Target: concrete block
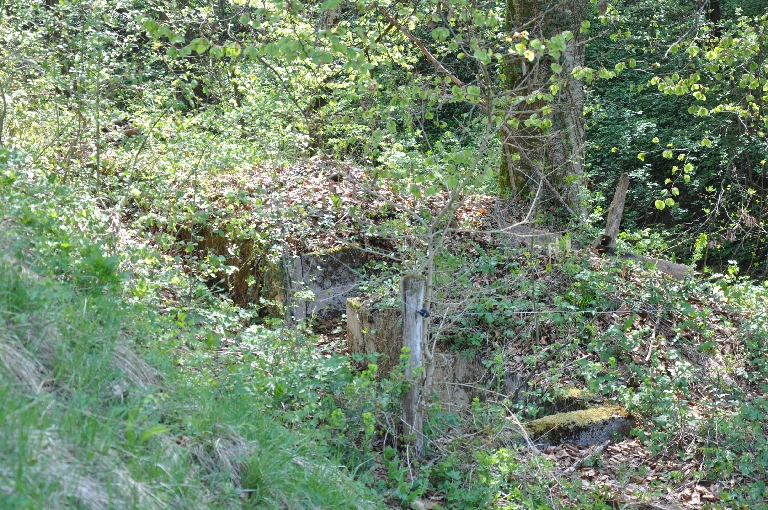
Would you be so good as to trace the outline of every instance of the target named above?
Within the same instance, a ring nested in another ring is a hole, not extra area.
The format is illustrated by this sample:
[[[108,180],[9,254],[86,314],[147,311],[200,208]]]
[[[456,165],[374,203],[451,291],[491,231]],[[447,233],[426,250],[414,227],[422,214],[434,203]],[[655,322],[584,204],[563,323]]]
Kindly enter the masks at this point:
[[[347,329],[348,349],[351,354],[358,353],[368,354],[377,353],[381,354],[377,361],[379,377],[386,377],[398,363],[402,345],[402,326],[400,310],[388,308],[384,309],[376,309],[360,298],[349,298],[347,302]],[[477,388],[484,379],[486,369],[478,359],[467,359],[459,353],[438,351],[434,355],[434,370],[426,382],[423,393],[428,398],[434,395],[447,410],[458,411],[469,406],[473,398],[478,395]]]
[[[347,298],[355,295],[360,277],[360,272],[367,260],[365,253],[355,247],[341,247],[330,250],[303,254],[295,258],[291,278],[291,289],[294,296],[298,295],[299,299],[294,298],[292,309],[294,319],[298,320],[315,315],[340,315],[345,311]],[[308,291],[313,295],[313,299],[301,299]]]
[[[523,424],[526,430],[534,443],[547,446],[566,443],[587,446],[599,444],[611,438],[615,434],[623,436],[628,436],[635,422],[626,410],[615,404],[606,404],[601,406],[565,413],[555,414]]]

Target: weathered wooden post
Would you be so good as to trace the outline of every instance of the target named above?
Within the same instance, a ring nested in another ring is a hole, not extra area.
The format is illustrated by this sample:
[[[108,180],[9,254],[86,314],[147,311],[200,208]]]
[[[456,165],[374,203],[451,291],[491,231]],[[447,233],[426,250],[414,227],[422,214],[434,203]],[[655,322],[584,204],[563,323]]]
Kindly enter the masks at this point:
[[[624,173],[620,178],[612,203],[608,209],[607,214],[605,233],[596,239],[591,247],[601,253],[607,253],[611,254],[615,252],[616,244],[624,209],[629,181],[628,174]],[[629,254],[624,257],[647,263],[653,263],[659,271],[679,279],[685,278],[688,273],[692,270],[687,265],[677,264],[667,260]]]
[[[613,200],[607,211],[607,216],[605,233],[593,243],[593,247],[601,252],[614,253],[616,246],[616,242],[619,232],[620,225],[623,213],[629,181],[629,177],[627,173],[623,173],[620,178]]]
[[[422,307],[424,298],[425,280],[423,276],[415,274],[407,274],[401,281],[403,332],[403,346],[408,348],[410,352],[410,359],[405,369],[405,375],[407,379],[412,380],[414,375],[422,365],[422,321],[428,314]],[[421,386],[419,377],[407,391],[403,398],[403,420],[405,424],[405,435],[413,437],[414,450],[417,457],[422,457],[424,450],[423,425],[422,409],[420,403]]]

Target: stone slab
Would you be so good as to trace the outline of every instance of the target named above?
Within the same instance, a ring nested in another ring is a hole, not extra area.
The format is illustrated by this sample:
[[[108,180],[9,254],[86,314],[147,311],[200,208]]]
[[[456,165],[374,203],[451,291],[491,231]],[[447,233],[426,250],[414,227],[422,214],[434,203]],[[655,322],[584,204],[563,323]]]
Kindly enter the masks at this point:
[[[565,413],[555,414],[523,424],[526,430],[536,445],[541,444],[546,446],[566,443],[587,446],[598,444],[610,439],[616,434],[623,436],[629,435],[635,421],[623,408],[615,404],[606,404],[601,406]]]
[[[299,320],[316,315],[340,315],[345,312],[347,299],[357,293],[361,270],[367,261],[366,254],[355,247],[341,247],[330,250],[305,254],[295,257],[291,279],[291,288],[294,295],[292,310],[294,319]],[[311,292],[311,298],[304,297]]]

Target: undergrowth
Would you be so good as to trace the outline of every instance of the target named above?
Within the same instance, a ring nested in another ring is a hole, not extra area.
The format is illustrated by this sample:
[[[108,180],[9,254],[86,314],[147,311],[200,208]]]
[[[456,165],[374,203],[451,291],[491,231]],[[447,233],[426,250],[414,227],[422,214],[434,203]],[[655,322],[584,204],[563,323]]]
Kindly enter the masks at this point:
[[[375,508],[367,490],[331,461],[337,452],[321,446],[298,428],[290,432],[265,411],[264,397],[213,373],[207,363],[214,354],[218,332],[240,323],[240,316],[225,304],[207,312],[157,307],[152,289],[136,290],[137,275],[121,272],[121,267],[152,266],[163,258],[150,250],[112,251],[102,216],[76,188],[28,181],[6,167],[2,175],[0,254],[0,374],[0,506],[4,508],[333,508]],[[249,341],[270,341],[270,333],[251,331]],[[202,323],[213,320],[203,335],[199,338]],[[172,271],[165,288],[174,286]]]
[[[153,187],[161,178],[148,179],[124,211],[131,229],[115,229],[114,206],[120,195],[106,199],[87,177],[71,183],[26,166],[23,154],[6,152],[3,158],[0,253],[0,359],[5,369],[0,380],[0,429],[2,506],[12,508],[167,508],[312,508],[417,507],[427,501],[435,508],[609,508],[621,501],[616,487],[582,487],[578,478],[564,475],[552,458],[525,447],[516,419],[535,419],[557,411],[567,388],[576,386],[594,399],[619,402],[638,419],[633,434],[652,454],[699,466],[690,472],[673,471],[657,480],[655,495],[693,481],[720,487],[714,506],[758,507],[766,502],[768,408],[762,395],[768,389],[767,286],[739,277],[737,270],[674,281],[645,266],[623,259],[611,261],[586,252],[560,254],[469,236],[450,242],[436,260],[433,331],[443,346],[484,360],[487,381],[468,414],[456,415],[431,402],[426,414],[427,454],[416,460],[401,436],[399,399],[409,383],[399,370],[380,375],[375,356],[352,358],[339,354],[343,345],[320,351],[310,324],[290,324],[265,312],[285,311],[276,300],[262,295],[257,307],[243,308],[210,283],[235,261],[200,248],[205,236],[184,239],[182,226],[214,224],[228,242],[238,243],[259,230],[227,210],[213,214],[215,200],[202,197],[177,208],[179,185]],[[386,307],[396,306],[399,266],[373,259],[364,288]],[[629,488],[643,479],[642,469],[627,469],[620,483]],[[247,211],[252,197],[217,197]],[[236,245],[216,246],[226,255]],[[631,239],[644,247],[642,232]],[[296,230],[326,228],[321,224]]]

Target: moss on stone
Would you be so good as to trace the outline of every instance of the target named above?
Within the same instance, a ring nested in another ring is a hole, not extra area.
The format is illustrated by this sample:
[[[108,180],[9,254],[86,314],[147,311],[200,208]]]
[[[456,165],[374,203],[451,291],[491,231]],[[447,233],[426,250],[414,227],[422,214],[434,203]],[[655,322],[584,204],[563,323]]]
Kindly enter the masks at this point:
[[[359,251],[359,249],[355,247],[351,246],[337,246],[331,248],[319,250],[305,254],[308,256],[317,257],[321,257],[327,255],[332,255],[345,254],[347,253],[356,255]]]
[[[589,400],[592,395],[579,388],[570,386],[563,388],[554,388],[553,393],[552,412],[563,412],[587,409]]]
[[[588,394],[587,394],[582,390],[578,388],[574,387],[568,387],[563,389],[563,393],[561,398],[565,399],[580,400],[588,398]]]
[[[556,444],[563,443],[594,444],[610,438],[613,433],[628,434],[633,424],[633,420],[627,411],[615,404],[607,404],[589,409],[551,415],[525,424],[526,431],[537,440],[543,440],[548,443]]]

